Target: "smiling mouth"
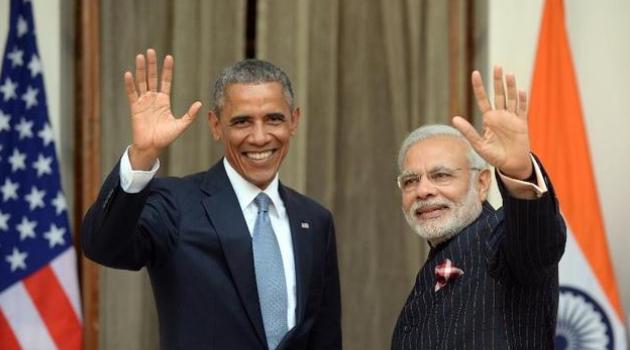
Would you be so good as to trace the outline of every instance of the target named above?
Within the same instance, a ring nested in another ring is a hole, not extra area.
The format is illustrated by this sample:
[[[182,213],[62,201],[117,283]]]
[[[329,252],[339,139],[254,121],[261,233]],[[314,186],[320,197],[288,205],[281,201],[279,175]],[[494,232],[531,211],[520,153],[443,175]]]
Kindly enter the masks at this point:
[[[449,209],[449,207],[444,205],[440,205],[442,206],[430,206],[417,209],[414,214],[417,219],[421,219],[422,220],[438,218],[439,217],[445,212]]]
[[[243,153],[247,158],[252,160],[259,161],[265,160],[271,157],[275,151],[276,150],[267,150],[269,151],[257,152],[243,152]]]

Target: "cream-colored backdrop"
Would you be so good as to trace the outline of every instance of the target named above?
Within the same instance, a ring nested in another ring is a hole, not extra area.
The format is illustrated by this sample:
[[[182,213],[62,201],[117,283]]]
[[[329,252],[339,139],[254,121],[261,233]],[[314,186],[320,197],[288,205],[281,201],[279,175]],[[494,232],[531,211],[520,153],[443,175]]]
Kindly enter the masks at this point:
[[[424,256],[423,243],[408,232],[400,212],[399,196],[394,183],[396,149],[407,131],[423,122],[448,120],[447,6],[445,2],[362,0],[336,1],[260,1],[258,5],[257,56],[270,60],[285,68],[294,81],[303,120],[281,173],[282,181],[316,198],[332,209],[335,215],[342,284],[344,343],[347,349],[387,349],[394,323]],[[105,170],[113,165],[129,140],[127,107],[120,78],[124,69],[132,67],[134,53],[150,45],[160,52],[172,52],[175,57],[174,109],[183,111],[184,105],[198,99],[208,104],[209,81],[221,67],[242,57],[244,50],[244,1],[186,2],[148,1],[124,2],[104,1],[102,8],[103,165]],[[104,269],[102,277],[102,344],[104,348],[142,349],[156,346],[155,310],[145,275]],[[205,120],[202,116],[182,139],[172,146],[163,158],[164,174],[175,175],[204,170],[219,157],[221,150],[209,137]]]
[[[344,346],[348,349],[388,349],[393,326],[424,257],[424,243],[408,232],[400,211],[400,200],[394,181],[397,172],[395,161],[398,146],[407,132],[422,123],[446,121],[448,116],[448,3],[443,1],[339,0],[308,1],[304,0],[258,0],[258,56],[279,63],[293,77],[304,117],[300,129],[281,175],[288,183],[317,198],[334,211],[336,220],[342,292]]]

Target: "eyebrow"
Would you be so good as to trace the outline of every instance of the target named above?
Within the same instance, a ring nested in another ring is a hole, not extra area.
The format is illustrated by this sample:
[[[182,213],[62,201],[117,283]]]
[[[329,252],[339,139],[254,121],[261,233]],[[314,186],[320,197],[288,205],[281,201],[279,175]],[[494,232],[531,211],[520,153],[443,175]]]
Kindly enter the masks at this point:
[[[448,171],[453,171],[459,168],[455,167],[448,167],[443,165],[439,165],[430,169],[429,172],[434,172],[447,170]]]
[[[432,166],[428,171],[428,173],[433,173],[433,172],[446,170],[451,171],[458,169],[460,168],[458,167],[450,167],[443,165]],[[413,170],[405,170],[399,175],[418,175],[419,173]]]
[[[285,114],[284,114],[280,112],[274,112],[272,113],[266,114],[265,117],[270,118],[268,117],[280,118],[285,119],[286,118]]]

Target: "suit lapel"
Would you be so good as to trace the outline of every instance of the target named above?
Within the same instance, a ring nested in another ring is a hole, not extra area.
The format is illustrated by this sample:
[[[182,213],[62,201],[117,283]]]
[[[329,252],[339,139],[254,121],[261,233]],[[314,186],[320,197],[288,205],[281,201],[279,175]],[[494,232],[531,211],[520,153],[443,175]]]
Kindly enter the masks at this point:
[[[261,342],[266,345],[266,338],[264,334],[256,283],[250,235],[239,204],[233,189],[226,174],[221,160],[208,171],[201,185],[201,189],[210,195],[203,200],[204,208],[215,228],[223,249],[226,261],[240,297],[249,318]]]
[[[283,200],[289,220],[291,232],[294,253],[296,284],[296,329],[303,318],[306,305],[311,278],[313,256],[312,255],[312,227],[314,223],[309,220],[299,202],[297,196],[280,183],[279,188],[280,195]]]

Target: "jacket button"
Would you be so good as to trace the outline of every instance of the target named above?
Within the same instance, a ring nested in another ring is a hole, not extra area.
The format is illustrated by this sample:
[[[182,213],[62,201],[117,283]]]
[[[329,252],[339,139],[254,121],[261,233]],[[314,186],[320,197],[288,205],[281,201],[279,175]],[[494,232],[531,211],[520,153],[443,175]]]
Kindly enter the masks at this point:
[[[407,333],[410,332],[411,328],[409,325],[405,325],[403,328],[403,332]]]

